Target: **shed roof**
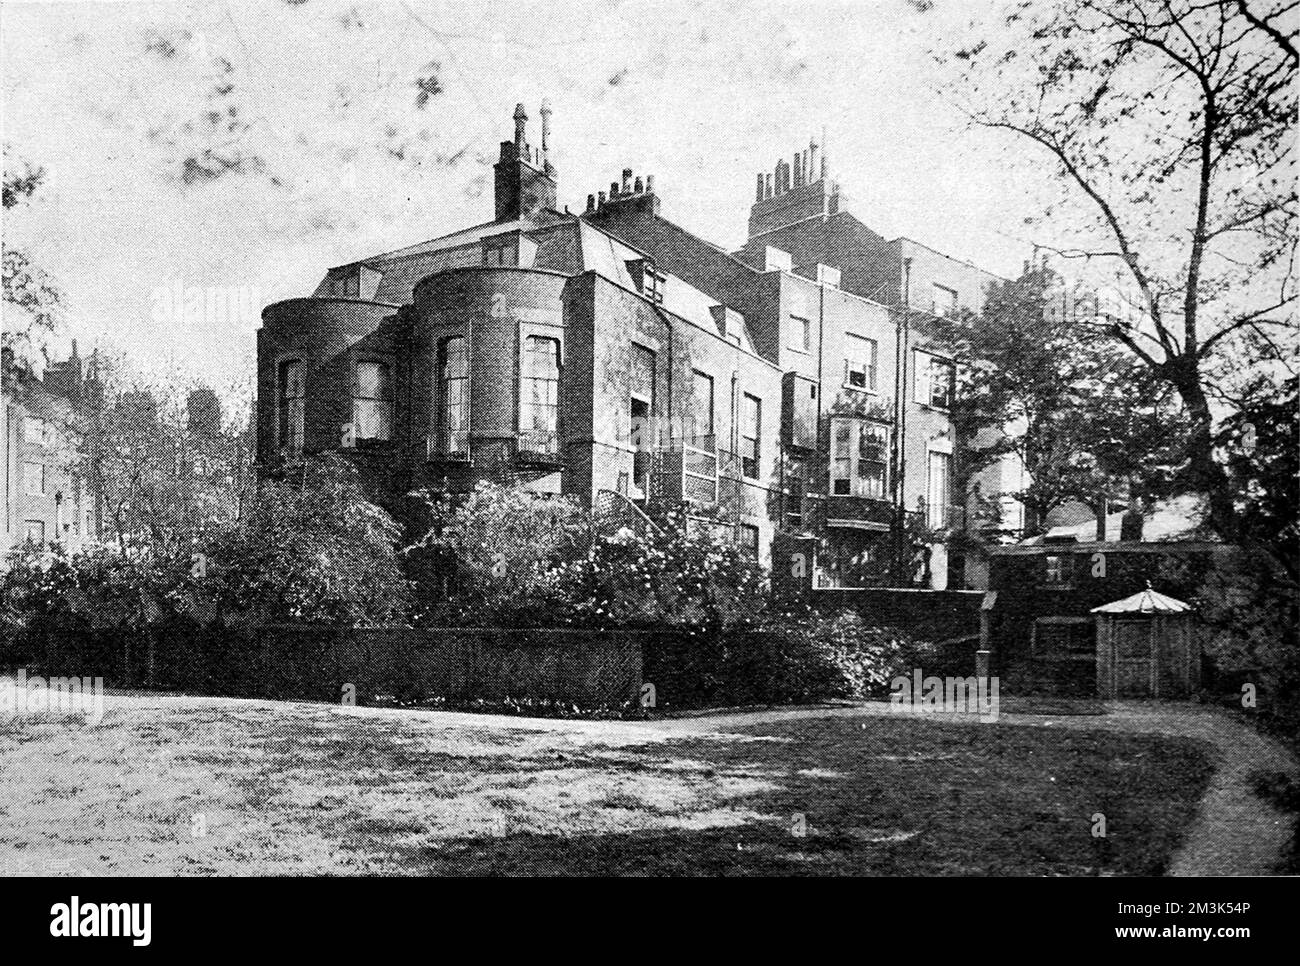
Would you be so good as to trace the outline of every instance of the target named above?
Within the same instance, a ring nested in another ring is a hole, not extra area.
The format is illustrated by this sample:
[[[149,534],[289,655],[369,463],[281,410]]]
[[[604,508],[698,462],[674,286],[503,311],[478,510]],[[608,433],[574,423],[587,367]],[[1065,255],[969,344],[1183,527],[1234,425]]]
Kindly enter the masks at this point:
[[[1148,586],[1145,590],[1124,599],[1093,608],[1092,613],[1115,614],[1130,613],[1153,614],[1189,613],[1193,608],[1189,604],[1168,596],[1156,592]]]

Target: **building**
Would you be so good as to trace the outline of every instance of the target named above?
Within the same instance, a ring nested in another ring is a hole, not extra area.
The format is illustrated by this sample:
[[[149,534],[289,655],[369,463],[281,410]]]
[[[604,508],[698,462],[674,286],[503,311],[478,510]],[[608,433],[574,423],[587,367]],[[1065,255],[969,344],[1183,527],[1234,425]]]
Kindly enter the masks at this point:
[[[258,460],[265,473],[308,452],[350,451],[379,503],[400,510],[403,495],[425,486],[463,493],[485,478],[576,497],[592,505],[625,498],[651,516],[679,506],[774,566],[773,575],[833,585],[899,581],[897,562],[925,543],[916,572],[939,587],[948,579],[944,539],[962,525],[962,495],[952,492],[954,364],[924,325],[929,312],[978,303],[988,274],[907,241],[884,242],[845,212],[815,145],[793,174],[783,162],[753,205],[750,243],[732,255],[662,218],[654,179],[624,169],[607,191],[592,192],[581,215],[559,210],[547,105],[542,105],[540,147],[529,144],[523,105],[516,108],[514,138],[499,147],[493,221],[329,269],[312,296],[267,305],[258,335]],[[914,306],[912,283],[934,293],[947,286],[957,301]]]
[[[86,361],[79,356],[75,339],[69,360],[48,365],[41,377],[17,365],[7,351],[4,358],[3,457],[4,525],[0,537],[0,564],[11,550],[25,542],[40,544],[57,542],[75,550],[88,541],[98,539],[102,524],[102,506],[91,483],[83,442],[84,424],[94,406],[99,404],[101,393],[94,357]]]

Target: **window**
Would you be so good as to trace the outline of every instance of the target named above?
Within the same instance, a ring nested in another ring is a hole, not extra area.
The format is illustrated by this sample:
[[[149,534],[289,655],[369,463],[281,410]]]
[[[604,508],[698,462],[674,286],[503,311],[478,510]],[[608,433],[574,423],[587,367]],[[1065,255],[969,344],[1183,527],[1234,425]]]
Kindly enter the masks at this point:
[[[801,475],[790,475],[787,480],[786,513],[786,520],[787,528],[791,530],[799,530],[803,528],[804,515],[805,482]]]
[[[699,448],[713,451],[715,442],[714,431],[714,382],[711,376],[696,370],[693,373],[693,392],[694,406],[692,414],[694,421],[691,437],[686,442]]]
[[[1061,586],[1070,586],[1073,582],[1073,557],[1069,555],[1045,555],[1045,566],[1044,583],[1048,585]]]
[[[502,241],[489,241],[484,243],[483,256],[483,264],[487,266],[504,266],[509,267],[517,265],[517,250],[513,239]]]
[[[385,441],[391,438],[393,408],[390,366],[386,363],[374,361],[359,361],[356,366],[355,385],[353,403],[353,430],[357,441]]]
[[[889,427],[857,419],[837,418],[832,423],[831,495],[864,497],[874,499],[884,499],[886,494],[889,441]]]
[[[663,303],[667,278],[665,274],[658,270],[652,262],[645,260],[642,264],[642,293],[645,297],[658,304]]]
[[[438,391],[439,450],[446,454],[469,454],[470,388],[468,347],[463,336],[453,336],[442,341],[440,352]]]
[[[305,366],[301,360],[286,360],[280,364],[278,393],[279,397],[278,434],[280,448],[292,454],[301,454],[304,444],[305,408]]]
[[[932,287],[932,314],[939,316],[952,316],[956,314],[958,307],[958,293],[952,289],[936,283]]]
[[[554,454],[559,452],[558,415],[559,411],[558,395],[560,372],[560,342],[555,338],[531,335],[525,339],[521,377],[520,414],[520,449],[528,452]]]
[[[739,524],[738,542],[741,550],[750,556],[757,557],[759,550],[759,530],[757,526],[748,524]]]
[[[632,355],[629,388],[629,442],[638,452],[653,448],[654,442],[651,422],[654,416],[655,404],[656,357],[652,350],[634,343],[632,347]]]
[[[951,501],[950,493],[952,456],[946,453],[932,451],[928,454],[927,467],[927,489],[926,494],[927,525],[932,529],[947,529],[947,514],[948,506]]]
[[[38,417],[27,416],[24,420],[24,441],[29,444],[43,446],[47,444],[47,427],[45,421]]]
[[[914,398],[916,402],[942,409],[951,408],[955,386],[955,366],[951,361],[918,350],[915,354]]]
[[[761,435],[761,400],[749,394],[744,394],[742,402],[741,453],[742,472],[745,477],[756,479],[759,475],[760,443]]]
[[[792,315],[788,347],[794,349],[806,352],[810,350],[811,338],[811,324],[809,318]]]
[[[43,521],[34,521],[30,520],[25,522],[24,526],[25,534],[24,538],[26,542],[41,545],[45,544],[45,525]]]
[[[45,495],[45,467],[42,463],[24,462],[22,467],[23,477],[23,490],[25,495],[34,496]]]
[[[848,345],[848,357],[846,361],[846,369],[845,386],[874,392],[877,388],[877,341],[849,333],[847,341]]]

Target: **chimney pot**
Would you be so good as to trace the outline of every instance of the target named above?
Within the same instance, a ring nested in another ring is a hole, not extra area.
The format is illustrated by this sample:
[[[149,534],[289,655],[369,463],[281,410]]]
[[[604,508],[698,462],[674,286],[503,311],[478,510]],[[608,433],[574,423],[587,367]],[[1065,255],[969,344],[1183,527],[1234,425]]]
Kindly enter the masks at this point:
[[[654,193],[654,174],[646,175],[645,186],[646,193]]]
[[[595,196],[592,194],[588,194],[587,198],[586,209],[589,212],[594,210],[595,206]]]
[[[619,186],[617,182],[611,182],[609,195],[611,199],[616,198],[619,193]]]
[[[606,200],[606,193],[603,191],[598,191],[598,207],[604,207]]]
[[[640,176],[637,176],[634,181],[634,185],[633,190],[635,194],[641,194],[644,190],[643,182]]]
[[[630,188],[632,172],[632,168],[624,168],[622,172],[622,193],[630,193]]]

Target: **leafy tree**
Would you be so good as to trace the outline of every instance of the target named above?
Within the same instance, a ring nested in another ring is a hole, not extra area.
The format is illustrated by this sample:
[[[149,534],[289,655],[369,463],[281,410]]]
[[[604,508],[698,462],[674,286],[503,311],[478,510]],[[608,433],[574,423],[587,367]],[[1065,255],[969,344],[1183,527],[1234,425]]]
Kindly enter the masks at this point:
[[[339,623],[349,625],[379,625],[404,621],[413,600],[396,551],[402,529],[386,511],[368,501],[354,464],[335,453],[307,459],[300,470],[283,478],[264,481],[240,523],[210,537],[205,536],[197,546],[209,550],[204,569],[216,578],[212,596],[221,610],[237,613],[253,612],[265,619],[307,623]]]
[[[1009,494],[1025,505],[1028,533],[1036,533],[1050,509],[1074,499],[1096,505],[1099,498],[1166,492],[1180,457],[1176,399],[1118,347],[1092,341],[1093,319],[1086,308],[1063,310],[1063,279],[1041,264],[1018,278],[991,286],[981,313],[936,320],[937,333],[958,354],[960,387],[952,414],[962,444],[958,468],[965,491],[979,472],[1001,457],[1015,455],[1031,480],[1025,489]]]
[[[7,232],[2,248],[3,300],[6,306],[2,344],[20,364],[30,365],[44,347],[46,340],[56,329],[61,293],[47,273],[34,263],[27,252],[11,245],[12,232]],[[2,199],[6,219],[13,218],[18,210],[30,201],[44,179],[45,170],[16,160],[6,144]]]
[[[1133,317],[1098,319],[1095,332],[1125,350],[1180,397],[1189,426],[1184,477],[1187,485],[1208,495],[1211,523],[1226,538],[1238,535],[1239,523],[1228,474],[1215,457],[1213,403],[1244,365],[1269,366],[1294,342],[1296,220],[1295,135],[1297,57],[1294,6],[1282,0],[1066,0],[1054,4],[1009,3],[995,25],[972,24],[973,42],[939,56],[955,72],[950,87],[976,126],[1011,136],[1007,148],[1014,166],[1052,162],[1060,197],[1045,212],[1057,229],[1072,214],[1083,244],[1054,251],[1113,271],[1123,290],[1136,290],[1139,310]]]
[[[105,364],[101,367],[104,397],[83,428],[85,442],[81,448],[85,476],[94,480],[105,506],[105,522],[109,537],[122,546],[146,541],[160,557],[174,556],[191,544],[202,530],[227,526],[240,519],[252,487],[253,448],[249,427],[236,419],[224,419],[217,394],[207,386],[197,386],[185,394],[176,386],[130,378],[122,367]]]

